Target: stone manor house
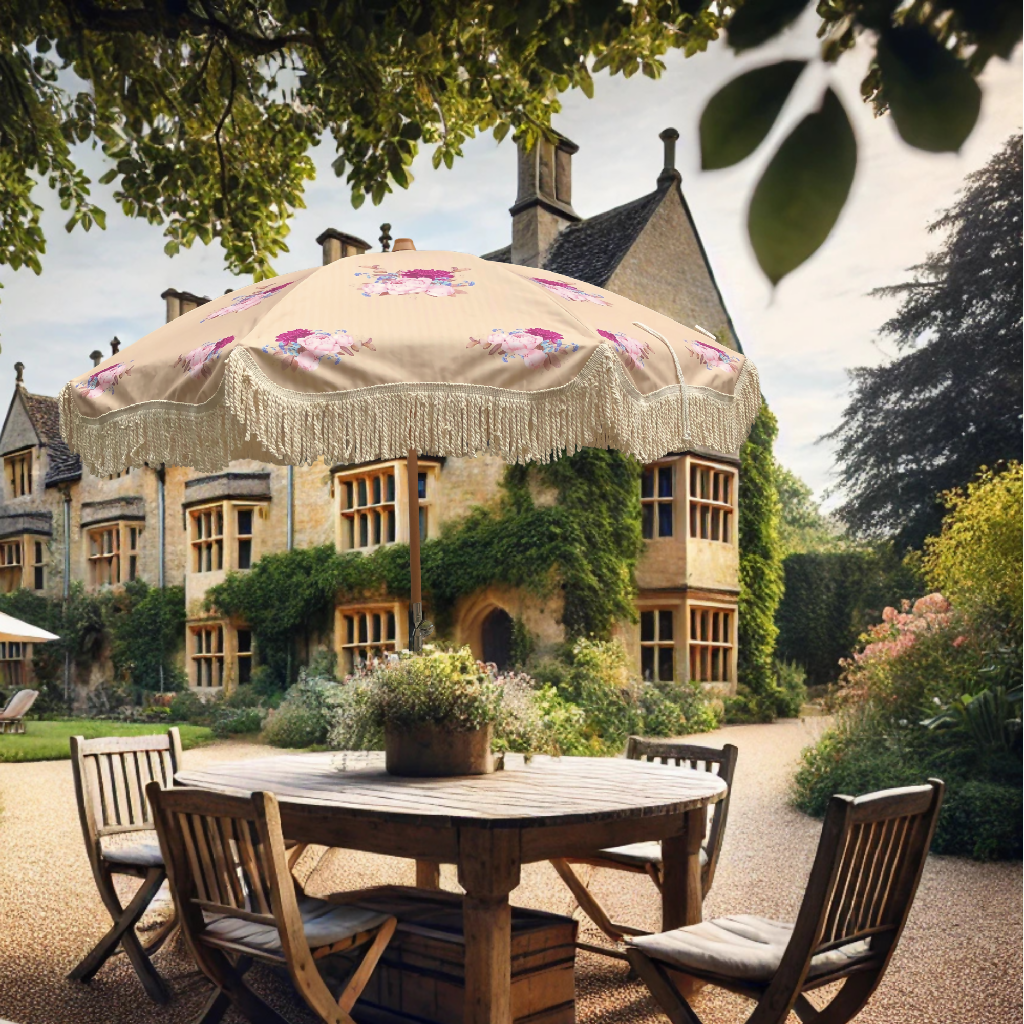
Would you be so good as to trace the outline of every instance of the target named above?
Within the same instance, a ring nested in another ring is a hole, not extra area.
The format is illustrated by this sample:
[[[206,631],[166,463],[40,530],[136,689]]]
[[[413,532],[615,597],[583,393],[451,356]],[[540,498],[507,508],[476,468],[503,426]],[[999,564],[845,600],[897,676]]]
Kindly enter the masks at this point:
[[[94,477],[61,441],[56,399],[29,392],[21,363],[0,438],[3,478],[0,512],[0,591],[25,587],[59,599],[70,580],[96,591],[141,578],[154,585],[184,584],[188,612],[182,664],[192,688],[205,692],[227,691],[250,678],[254,639],[246,623],[203,610],[204,594],[230,571],[246,571],[265,553],[332,542],[341,550],[364,551],[407,540],[407,486],[404,461],[357,465],[283,467],[242,460],[211,476],[180,467],[135,467],[115,477]],[[683,193],[675,161],[676,131],[663,131],[664,163],[653,190],[630,203],[585,219],[571,205],[571,165],[578,147],[566,139],[518,152],[518,194],[511,211],[511,244],[483,258],[549,269],[625,295],[691,326],[698,326],[734,348],[739,344]],[[645,552],[637,568],[639,622],[619,627],[638,673],[651,680],[686,679],[734,690],[738,591],[737,460],[721,453],[697,450],[673,453],[643,471],[641,493]],[[455,610],[452,640],[470,645],[477,656],[502,664],[508,657],[514,619],[521,619],[542,645],[561,640],[560,591],[547,600],[493,586],[469,596]],[[504,467],[499,459],[482,456],[474,459],[421,459],[419,477],[420,522],[424,539],[436,536],[443,524],[494,498]],[[403,647],[408,639],[408,602],[389,598],[354,603],[339,594],[332,637],[341,672],[370,653]],[[31,681],[31,648],[0,642],[3,688]],[[330,228],[317,239],[325,263],[368,252],[368,242]],[[170,288],[163,293],[168,321],[209,300]],[[77,681],[80,700],[89,681]]]

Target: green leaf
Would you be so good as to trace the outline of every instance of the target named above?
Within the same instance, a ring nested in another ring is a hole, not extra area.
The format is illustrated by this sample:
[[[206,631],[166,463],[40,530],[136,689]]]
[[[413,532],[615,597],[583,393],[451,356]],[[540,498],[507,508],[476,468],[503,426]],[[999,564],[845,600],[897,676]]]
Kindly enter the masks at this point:
[[[118,174],[117,168],[111,168],[98,179],[100,184],[107,185],[114,181]]]
[[[855,174],[857,157],[856,139],[842,104],[832,89],[827,89],[820,110],[804,118],[783,142],[767,167],[754,191],[748,214],[748,233],[759,264],[772,283],[776,284],[817,250],[831,231],[845,203]]]
[[[929,152],[953,152],[958,151],[973,129],[980,111],[981,90],[971,73],[951,52],[938,43],[927,30],[919,28],[895,28],[883,34],[878,42],[877,57],[882,79],[882,91],[900,135],[910,145]]]
[[[701,116],[700,134],[702,169],[711,170],[732,166],[750,155],[766,137],[806,63],[802,61],[783,61],[750,71],[730,81],[710,99]]]
[[[728,45],[738,52],[759,46],[771,39],[794,21],[808,5],[809,0],[745,0],[729,22],[727,28],[727,37]]]

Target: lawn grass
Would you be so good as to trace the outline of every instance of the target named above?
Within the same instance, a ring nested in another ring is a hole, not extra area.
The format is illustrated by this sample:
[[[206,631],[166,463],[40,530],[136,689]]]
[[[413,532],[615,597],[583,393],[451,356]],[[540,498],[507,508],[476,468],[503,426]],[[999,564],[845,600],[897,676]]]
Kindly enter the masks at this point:
[[[68,759],[70,755],[69,738],[73,735],[82,735],[88,738],[158,734],[166,733],[171,725],[156,723],[125,723],[87,719],[68,719],[48,721],[26,721],[26,734],[0,734],[0,762],[26,762]],[[214,737],[209,728],[187,724],[179,724],[184,749],[203,744]]]

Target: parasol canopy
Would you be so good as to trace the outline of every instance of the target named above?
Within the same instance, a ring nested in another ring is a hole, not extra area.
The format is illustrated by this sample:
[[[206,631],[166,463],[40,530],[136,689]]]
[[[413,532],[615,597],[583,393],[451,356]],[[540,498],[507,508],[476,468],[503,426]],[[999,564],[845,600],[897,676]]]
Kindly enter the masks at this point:
[[[61,639],[58,636],[0,611],[0,641],[5,642],[39,643]]]
[[[410,451],[437,456],[499,455],[509,462],[546,461],[583,447],[614,448],[647,462],[694,445],[737,453],[761,404],[756,368],[742,355],[717,344],[713,338],[619,295],[551,272],[450,252],[404,251],[350,257],[237,290],[182,315],[67,384],[60,394],[61,430],[70,447],[98,474],[113,474],[131,465],[168,463],[211,472],[240,457],[282,464],[355,463],[403,457]]]

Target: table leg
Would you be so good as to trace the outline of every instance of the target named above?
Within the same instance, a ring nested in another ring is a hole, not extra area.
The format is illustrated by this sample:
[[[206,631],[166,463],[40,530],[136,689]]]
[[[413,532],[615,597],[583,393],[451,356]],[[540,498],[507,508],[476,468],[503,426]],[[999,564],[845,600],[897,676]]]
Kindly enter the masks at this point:
[[[440,880],[440,863],[427,860],[416,860],[416,879],[415,884],[417,888],[432,890],[437,890],[441,889]]]
[[[699,855],[706,828],[706,810],[702,807],[686,813],[683,833],[662,841],[663,877],[662,910],[662,931],[698,923],[702,920],[702,903],[701,872]]]
[[[459,830],[459,880],[466,892],[463,904],[463,919],[465,950],[465,1003],[464,1024],[512,1024],[511,995],[511,910],[507,895],[519,884],[519,832],[515,830],[475,830]]]

